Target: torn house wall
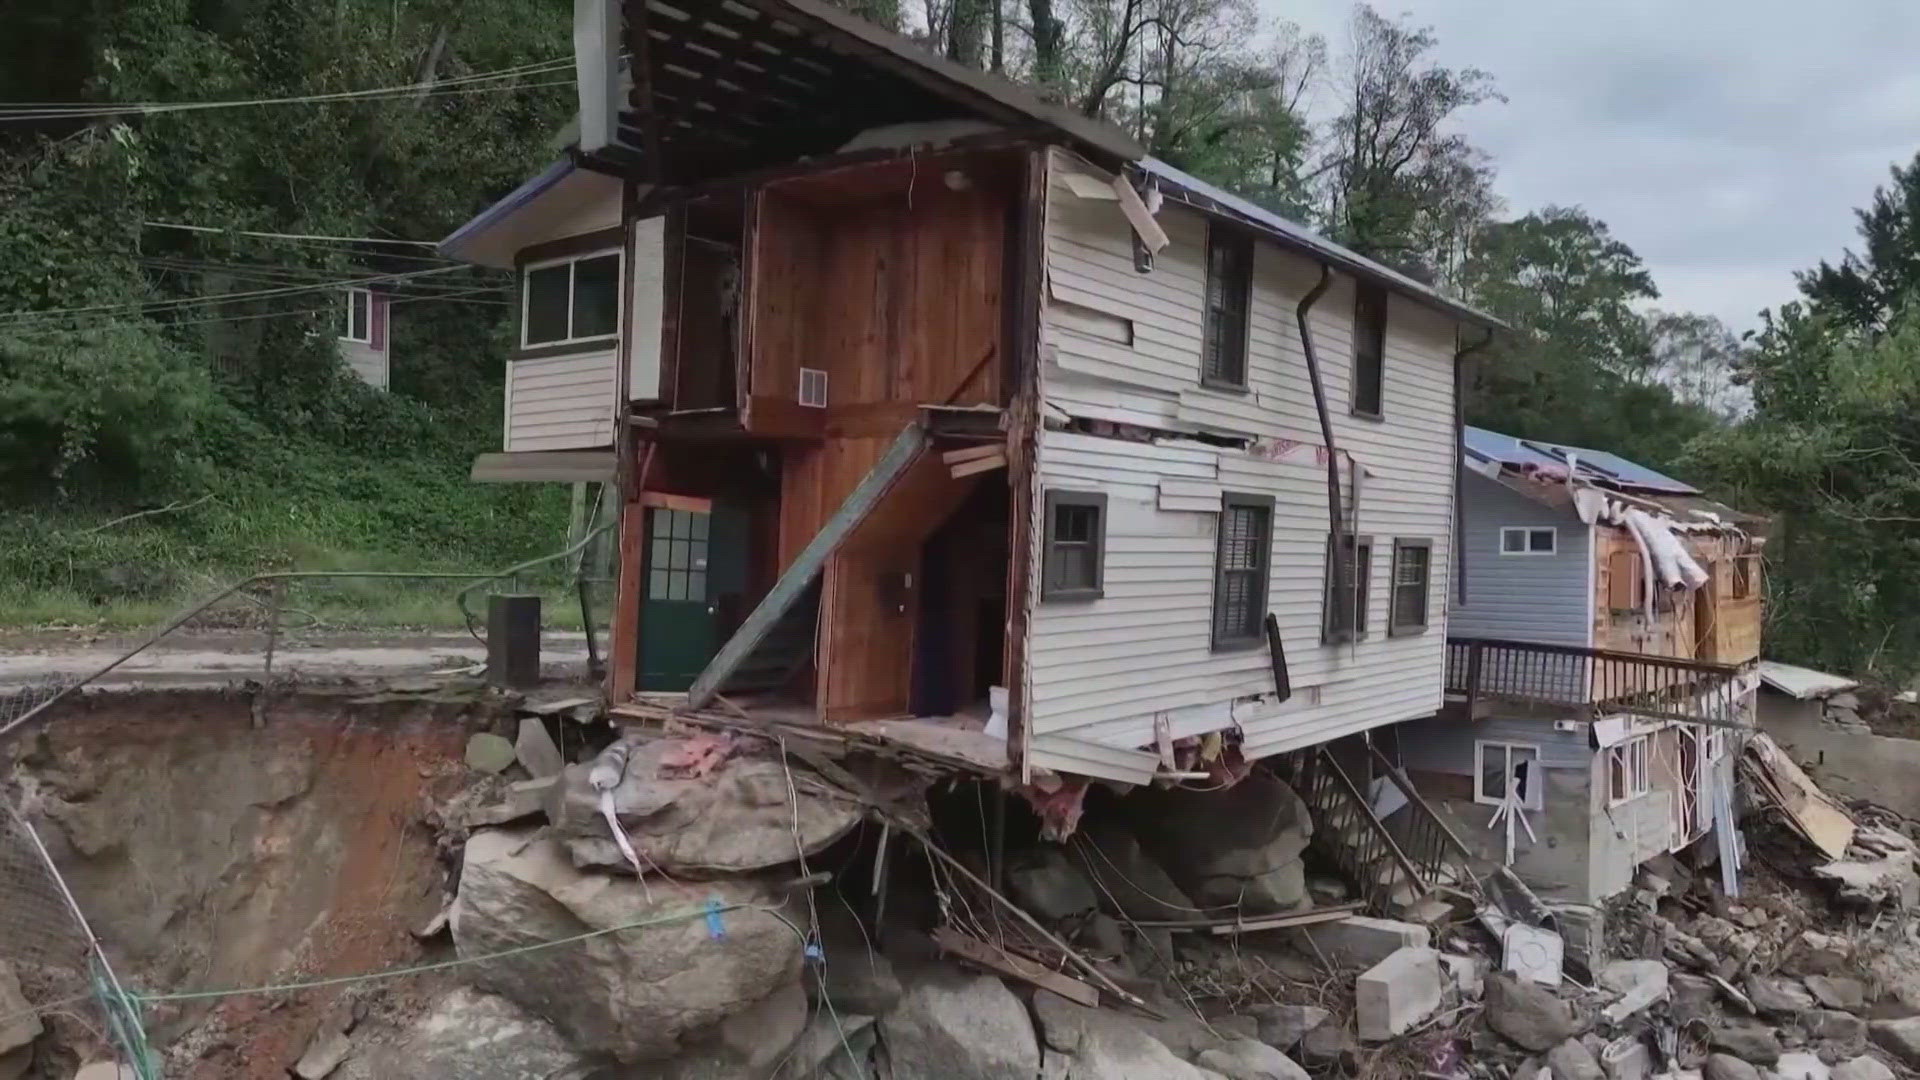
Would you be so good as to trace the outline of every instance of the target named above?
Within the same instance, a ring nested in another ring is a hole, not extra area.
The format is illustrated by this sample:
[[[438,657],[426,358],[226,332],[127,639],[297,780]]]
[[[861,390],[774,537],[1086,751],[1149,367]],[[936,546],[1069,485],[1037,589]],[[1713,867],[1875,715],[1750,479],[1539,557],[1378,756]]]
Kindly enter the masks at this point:
[[[1109,499],[1105,595],[1095,600],[1035,602],[1029,647],[1032,733],[1125,748],[1150,741],[1155,713],[1184,707],[1223,706],[1274,686],[1266,649],[1213,653],[1209,637],[1217,512],[1161,508],[1161,480],[1189,480],[1276,498],[1269,605],[1279,620],[1296,700],[1241,722],[1250,754],[1267,755],[1431,713],[1440,706],[1451,527],[1453,324],[1443,315],[1394,296],[1389,303],[1384,385],[1386,421],[1357,420],[1348,413],[1353,282],[1342,276],[1311,313],[1338,444],[1366,468],[1356,528],[1375,543],[1368,584],[1368,636],[1356,645],[1323,646],[1320,627],[1328,525],[1323,469],[1312,460],[1273,462],[1198,443],[1144,444],[1046,429],[1039,437],[1042,487],[1105,492]],[[1171,240],[1148,275],[1134,272],[1131,231],[1111,200],[1081,199],[1064,179],[1075,171],[1108,176],[1055,151],[1049,185],[1042,391],[1049,406],[1072,416],[1316,446],[1322,442],[1292,308],[1318,278],[1313,263],[1264,242],[1255,246],[1246,394],[1200,387],[1207,223],[1198,213],[1169,204],[1157,216]],[[1426,631],[1390,638],[1388,571],[1395,536],[1431,542]]]

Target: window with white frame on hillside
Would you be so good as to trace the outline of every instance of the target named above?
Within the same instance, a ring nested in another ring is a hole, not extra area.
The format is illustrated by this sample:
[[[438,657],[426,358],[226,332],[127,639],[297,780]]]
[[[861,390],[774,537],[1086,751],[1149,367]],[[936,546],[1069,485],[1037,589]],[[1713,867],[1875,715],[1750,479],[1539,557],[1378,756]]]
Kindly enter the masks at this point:
[[[1475,743],[1475,785],[1474,802],[1497,806],[1514,797],[1522,809],[1539,810],[1544,809],[1543,779],[1540,775],[1541,750],[1537,745],[1478,739]]]
[[[1650,764],[1651,750],[1651,735],[1641,735],[1619,743],[1607,749],[1607,793],[1609,806],[1615,806],[1647,793],[1651,790]]]
[[[553,346],[609,338],[617,334],[620,309],[620,253],[614,250],[528,265],[522,272],[522,346],[527,347]]]
[[[344,327],[341,337],[345,340],[369,345],[372,340],[372,295],[368,289],[354,288],[346,290]]]
[[[1551,555],[1557,552],[1557,530],[1552,527],[1501,527],[1501,555]]]

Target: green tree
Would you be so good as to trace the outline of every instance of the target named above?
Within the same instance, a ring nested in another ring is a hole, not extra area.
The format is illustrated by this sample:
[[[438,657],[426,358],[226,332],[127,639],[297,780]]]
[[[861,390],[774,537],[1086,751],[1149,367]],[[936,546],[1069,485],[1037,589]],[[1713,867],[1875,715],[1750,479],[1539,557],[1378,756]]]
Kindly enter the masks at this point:
[[[1891,167],[1891,185],[1876,189],[1870,207],[1855,210],[1863,252],[1845,251],[1837,266],[1823,260],[1815,269],[1797,275],[1800,289],[1814,309],[1841,325],[1860,330],[1882,330],[1920,287],[1920,154],[1906,165]]]

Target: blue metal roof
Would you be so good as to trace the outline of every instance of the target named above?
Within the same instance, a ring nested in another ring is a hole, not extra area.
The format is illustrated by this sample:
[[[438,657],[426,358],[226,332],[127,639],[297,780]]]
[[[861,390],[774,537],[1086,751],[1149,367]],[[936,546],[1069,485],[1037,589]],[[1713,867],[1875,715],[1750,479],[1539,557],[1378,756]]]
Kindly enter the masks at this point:
[[[458,259],[463,257],[467,242],[474,236],[530,202],[575,171],[575,166],[571,160],[561,160],[525,182],[469,221],[440,242],[437,250],[446,257]]]
[[[1485,429],[1469,426],[1464,429],[1463,444],[1468,452],[1479,458],[1517,467],[1542,466],[1565,468],[1569,460],[1575,462],[1581,471],[1596,479],[1669,494],[1698,495],[1699,489],[1611,453],[1539,440],[1523,440]]]

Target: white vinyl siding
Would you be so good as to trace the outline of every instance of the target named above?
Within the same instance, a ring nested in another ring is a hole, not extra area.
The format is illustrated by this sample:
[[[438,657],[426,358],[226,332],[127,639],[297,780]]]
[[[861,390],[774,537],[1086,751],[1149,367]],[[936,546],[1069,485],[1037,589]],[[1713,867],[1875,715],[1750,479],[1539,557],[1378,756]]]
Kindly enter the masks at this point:
[[[1109,497],[1104,597],[1078,606],[1037,605],[1029,619],[1030,730],[1035,735],[1132,749],[1152,743],[1156,714],[1177,714],[1175,737],[1230,725],[1219,718],[1237,708],[1248,754],[1263,756],[1434,713],[1441,704],[1445,626],[1442,616],[1451,562],[1452,383],[1455,328],[1450,318],[1397,296],[1390,297],[1385,353],[1386,420],[1368,421],[1346,415],[1354,281],[1339,275],[1310,316],[1338,444],[1366,470],[1354,532],[1376,538],[1367,624],[1387,626],[1386,552],[1393,536],[1432,541],[1428,630],[1394,639],[1380,633],[1356,644],[1322,645],[1321,628],[1328,519],[1325,474],[1310,449],[1280,462],[1195,441],[1149,444],[1046,429],[1039,437],[1040,486],[1102,491]],[[1168,201],[1157,216],[1171,239],[1148,275],[1133,271],[1129,230],[1112,202],[1077,198],[1061,179],[1062,169],[1098,172],[1055,150],[1047,213],[1048,309],[1044,320],[1042,390],[1051,411],[1175,430],[1323,444],[1294,317],[1295,306],[1319,276],[1316,264],[1264,240],[1255,243],[1246,393],[1221,392],[1200,386],[1207,226],[1202,215]],[[1274,496],[1269,606],[1280,625],[1295,697],[1281,706],[1243,701],[1274,689],[1267,649],[1215,654],[1209,647],[1217,514],[1165,499],[1172,490],[1220,490]],[[1089,332],[1088,311],[1130,322],[1132,344]]]
[[[613,425],[617,395],[617,364],[612,348],[600,352],[513,361],[508,364],[505,392],[505,451],[575,449],[610,445],[613,440]]]
[[[358,342],[343,338],[338,343],[339,354],[350,370],[359,378],[376,389],[386,390],[389,386],[388,354],[385,348],[376,349],[371,344]]]

